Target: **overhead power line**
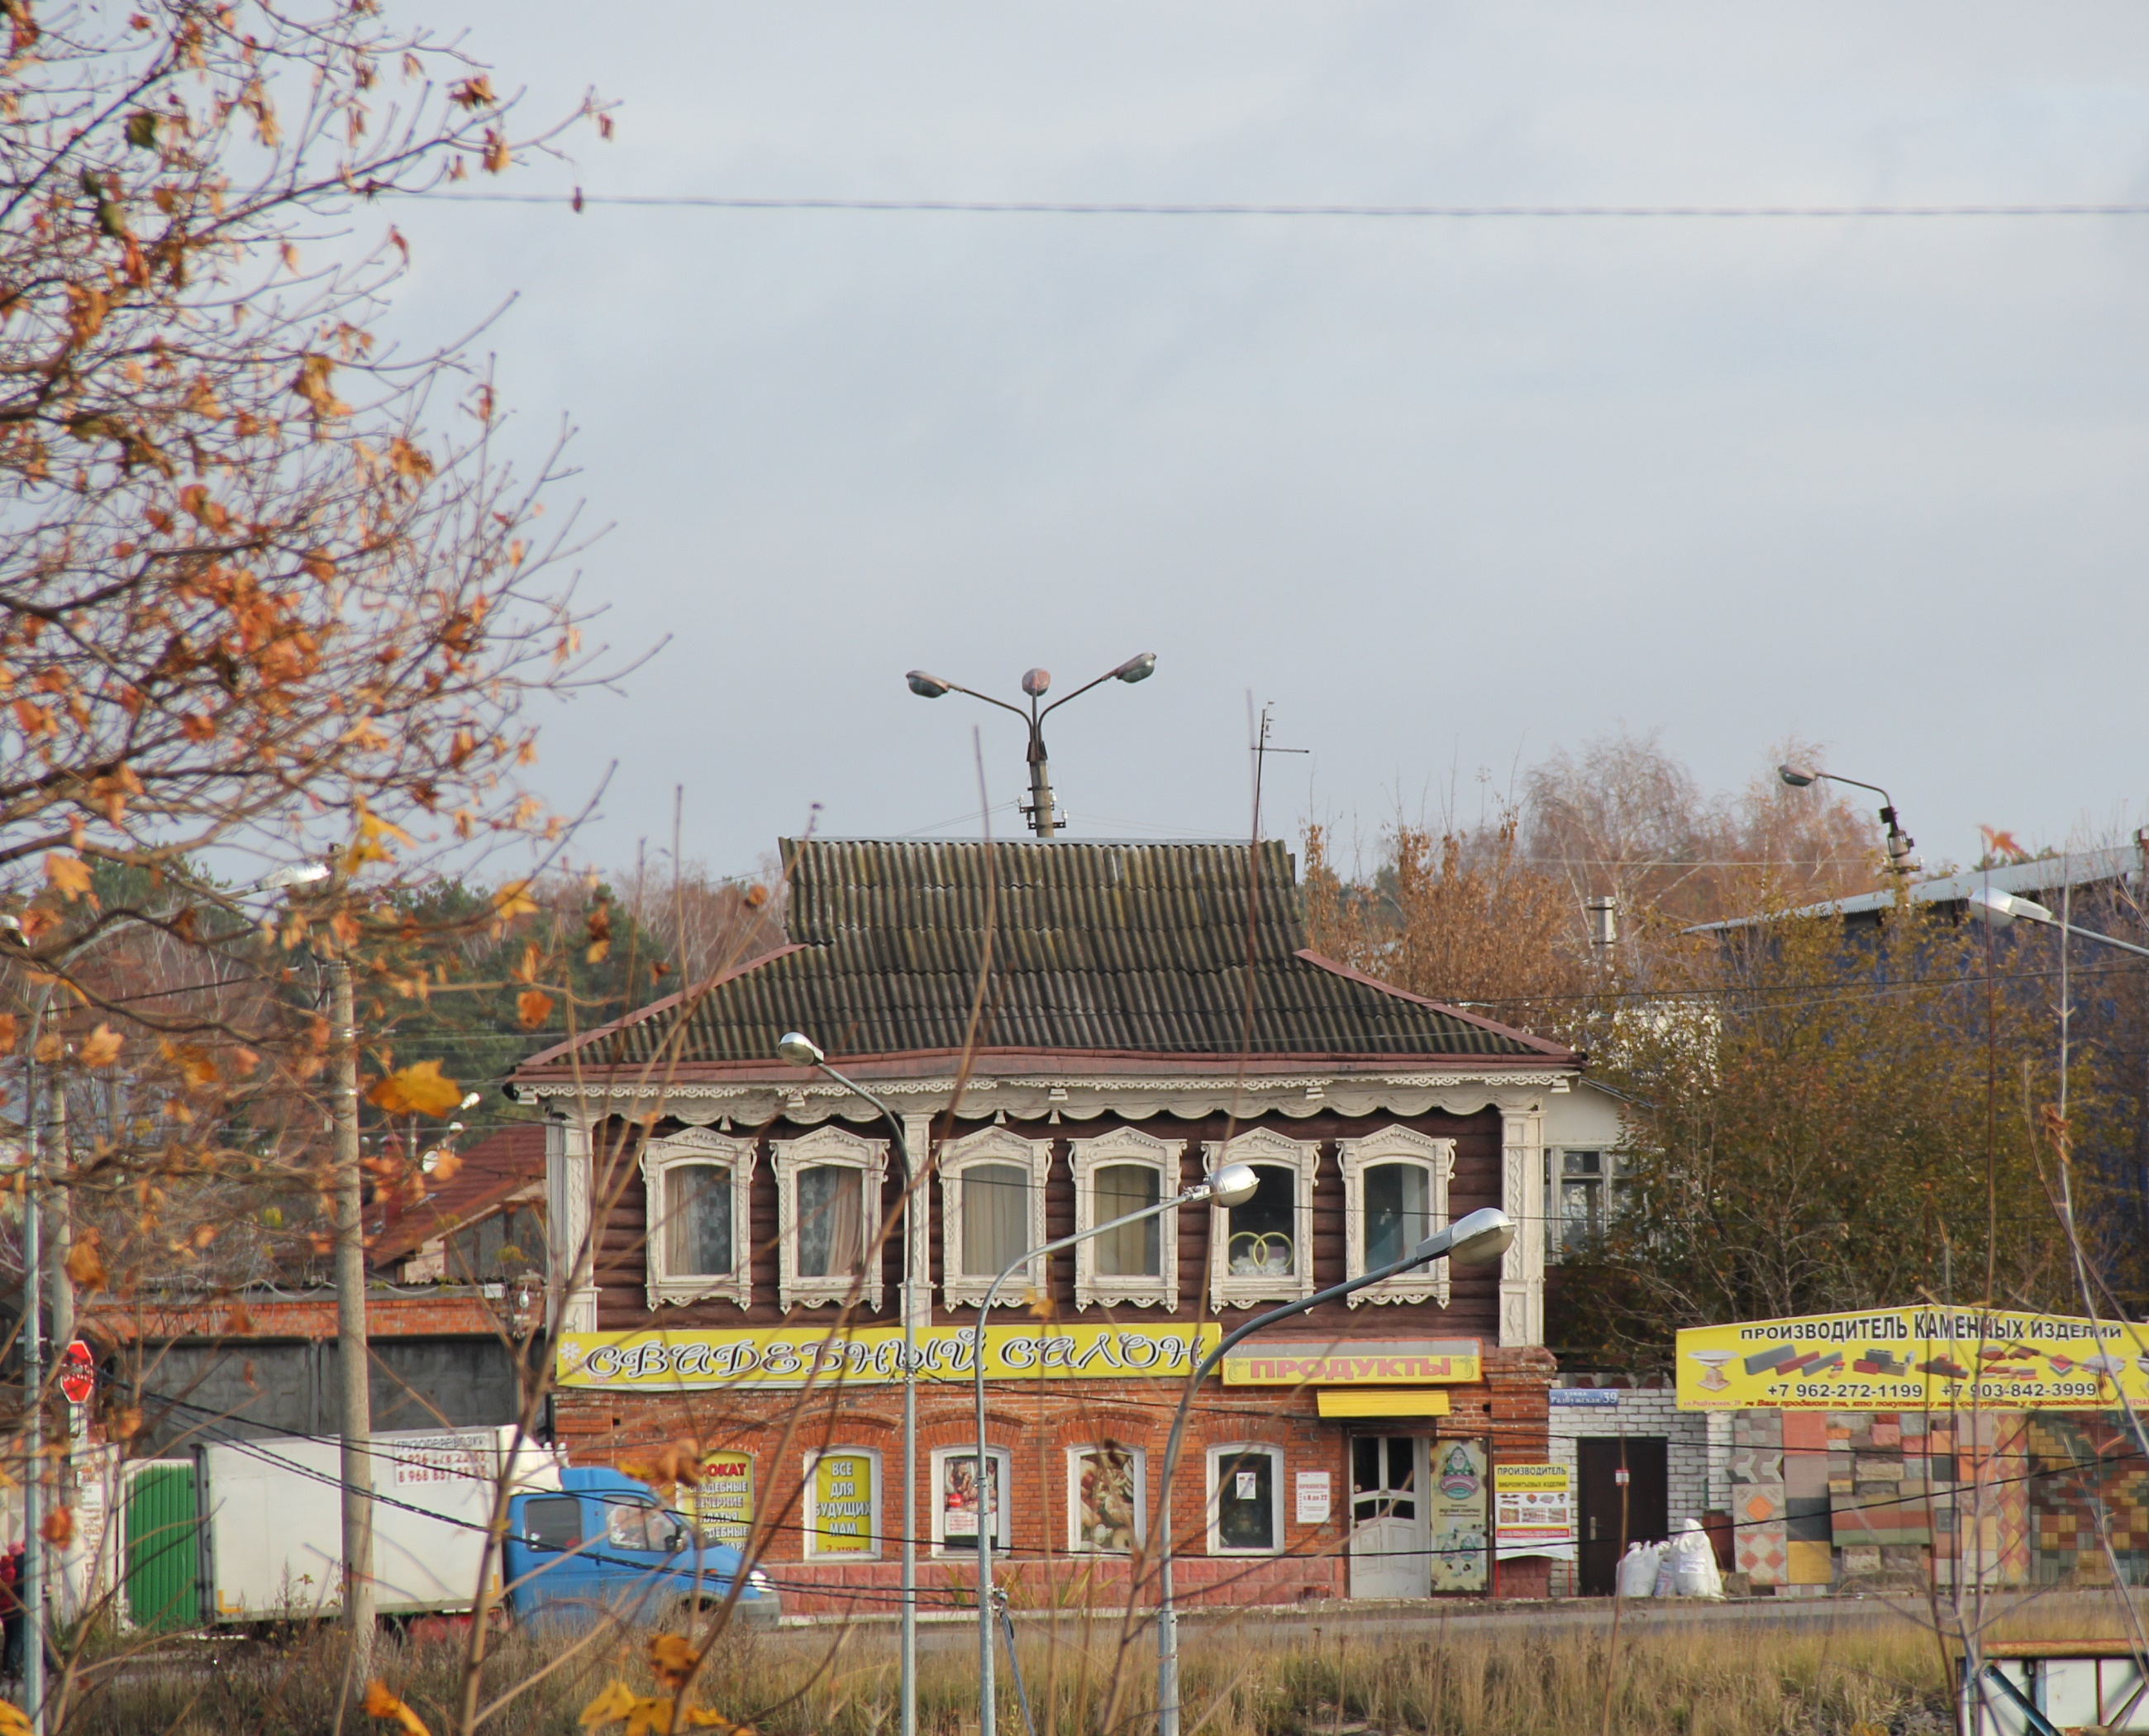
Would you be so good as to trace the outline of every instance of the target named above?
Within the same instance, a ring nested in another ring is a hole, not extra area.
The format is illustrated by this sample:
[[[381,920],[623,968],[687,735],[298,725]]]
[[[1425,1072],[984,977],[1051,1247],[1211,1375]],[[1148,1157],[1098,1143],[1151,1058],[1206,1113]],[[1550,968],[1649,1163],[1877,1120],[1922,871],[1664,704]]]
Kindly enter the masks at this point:
[[[586,194],[578,189],[566,194],[475,190],[389,195],[466,203],[565,206],[578,212],[588,207],[794,212],[1224,218],[1231,217],[1423,219],[1638,219],[1641,220],[1905,219],[2149,217],[2149,203],[2044,203],[1728,204],[1482,204],[1094,201],[614,194]]]

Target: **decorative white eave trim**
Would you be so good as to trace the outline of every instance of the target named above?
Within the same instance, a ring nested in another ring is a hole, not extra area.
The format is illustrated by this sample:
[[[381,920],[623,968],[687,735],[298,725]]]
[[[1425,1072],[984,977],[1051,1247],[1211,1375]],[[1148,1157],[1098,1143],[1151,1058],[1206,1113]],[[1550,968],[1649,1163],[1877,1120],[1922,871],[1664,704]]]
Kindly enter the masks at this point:
[[[1416,1115],[1437,1110],[1467,1115],[1495,1105],[1507,1110],[1536,1106],[1545,1094],[1565,1094],[1581,1074],[1576,1067],[1548,1067],[1527,1070],[1446,1069],[1384,1074],[1303,1072],[1251,1077],[1033,1074],[970,1079],[963,1088],[962,1110],[971,1116],[1003,1113],[1017,1119],[1088,1120],[1108,1115],[1135,1121],[1165,1114],[1190,1120],[1232,1108],[1246,1117],[1274,1112],[1300,1120],[1325,1112],[1354,1117],[1381,1114]],[[824,1081],[685,1082],[661,1089],[636,1079],[614,1083],[551,1081],[515,1087],[517,1101],[541,1104],[572,1120],[658,1113],[689,1125],[710,1125],[722,1120],[757,1126],[780,1118],[807,1125],[835,1118],[863,1123],[879,1120],[876,1112],[840,1086]],[[904,1101],[909,1113],[934,1114],[946,1109],[958,1084],[953,1074],[864,1081],[879,1095]]]

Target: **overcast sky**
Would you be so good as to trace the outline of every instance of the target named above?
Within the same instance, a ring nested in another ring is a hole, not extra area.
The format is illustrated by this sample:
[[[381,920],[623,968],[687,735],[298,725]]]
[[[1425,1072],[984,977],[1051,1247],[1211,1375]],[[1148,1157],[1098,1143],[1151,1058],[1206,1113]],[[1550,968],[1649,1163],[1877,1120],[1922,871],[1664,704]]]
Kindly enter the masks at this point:
[[[1413,814],[1612,727],[1655,731],[1712,786],[1743,782],[1789,732],[1826,742],[1837,768],[1890,786],[1929,858],[1975,857],[1980,822],[2044,843],[2141,818],[2149,500],[2149,219],[1420,221],[429,207],[394,212],[418,253],[399,329],[436,337],[513,294],[486,341],[529,445],[570,420],[588,517],[614,527],[585,560],[583,591],[622,650],[672,637],[621,698],[587,697],[546,719],[543,790],[571,809],[618,762],[584,853],[614,863],[669,838],[672,787],[684,785],[687,853],[739,870],[809,817],[834,835],[976,834],[975,725],[1002,833],[1022,778],[1020,726],[959,696],[921,702],[902,682],[913,665],[1009,697],[1033,663],[1064,690],[1144,649],[1160,656],[1150,682],[1098,689],[1054,720],[1054,779],[1078,836],[1244,835],[1247,696],[1276,704],[1276,740],[1311,752],[1271,763],[1268,830],[1289,833],[1307,812],[1372,829],[1401,803]],[[1120,201],[1758,204],[2149,200],[2149,12],[2137,7],[1299,4],[556,3],[405,5],[468,38],[540,118],[596,88],[621,103],[617,141],[506,178],[520,191]]]

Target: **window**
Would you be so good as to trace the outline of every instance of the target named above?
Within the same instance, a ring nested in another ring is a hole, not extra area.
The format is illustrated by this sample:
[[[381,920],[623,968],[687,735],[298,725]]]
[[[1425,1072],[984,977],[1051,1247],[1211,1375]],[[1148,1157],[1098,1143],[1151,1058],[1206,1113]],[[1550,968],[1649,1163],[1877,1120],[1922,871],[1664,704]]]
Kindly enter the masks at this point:
[[[1076,1194],[1076,1229],[1082,1231],[1175,1195],[1180,1190],[1180,1146],[1129,1127],[1073,1142],[1071,1164]],[[1075,1303],[1079,1311],[1092,1305],[1157,1306],[1175,1312],[1179,1300],[1177,1218],[1169,1214],[1076,1245],[1075,1251]]]
[[[1023,1138],[1004,1127],[994,1126],[943,1145],[939,1155],[944,1291],[947,1306],[981,1305],[995,1277],[1028,1250],[1046,1240],[1044,1209],[1051,1154],[1049,1142]],[[1026,1273],[1019,1269],[999,1288],[998,1306],[1024,1306],[1029,1292],[1047,1282],[1042,1262],[1033,1262]]]
[[[794,1306],[847,1302],[855,1291],[874,1311],[882,1306],[882,1260],[878,1257],[883,1189],[888,1153],[887,1141],[868,1140],[837,1125],[823,1125],[795,1140],[776,1142],[773,1163],[778,1189],[779,1305],[787,1311]]]
[[[681,1527],[667,1512],[648,1503],[605,1496],[606,1545],[610,1548],[668,1553],[684,1542]]]
[[[1141,1450],[1108,1442],[1102,1445],[1068,1448],[1069,1514],[1069,1552],[1076,1553],[1131,1553],[1145,1537],[1145,1457]]]
[[[1252,1165],[1260,1183],[1253,1200],[1234,1209],[1212,1208],[1211,1282],[1214,1306],[1248,1306],[1264,1301],[1293,1300],[1311,1294],[1315,1287],[1311,1255],[1312,1195],[1317,1179],[1319,1145],[1261,1129],[1222,1144],[1210,1143],[1204,1147],[1210,1174],[1232,1162]]]
[[[1623,1189],[1613,1154],[1602,1150],[1554,1149],[1547,1152],[1548,1255],[1556,1257],[1562,1250],[1579,1250],[1601,1234],[1621,1204]]]
[[[879,1552],[879,1454],[870,1449],[844,1448],[810,1454],[807,1456],[804,1498],[805,1552],[808,1559],[877,1560]]]
[[[536,1547],[565,1552],[579,1548],[582,1540],[580,1498],[572,1495],[530,1499],[524,1503],[525,1541]]]
[[[751,1278],[746,1225],[756,1154],[753,1144],[702,1129],[689,1128],[647,1144],[641,1161],[647,1204],[647,1301],[652,1311],[662,1302],[682,1304],[712,1298],[729,1299],[742,1309],[751,1305]]]
[[[978,1457],[975,1447],[937,1450],[932,1455],[934,1543],[942,1554],[975,1553],[981,1513],[989,1525],[994,1548],[1003,1552],[1011,1547],[1011,1465],[1009,1450],[987,1447],[984,1479],[981,1488],[977,1469]]]
[[[510,1281],[542,1275],[546,1250],[542,1200],[509,1205],[447,1237],[440,1274],[450,1283]]]
[[[1406,1127],[1389,1126],[1368,1136],[1338,1142],[1339,1165],[1345,1185],[1346,1276],[1355,1276],[1402,1257],[1449,1220],[1448,1195],[1454,1161],[1454,1140],[1432,1138]],[[1396,1276],[1351,1295],[1350,1306],[1432,1301],[1445,1306],[1450,1298],[1449,1266],[1444,1261]]]
[[[1242,1443],[1210,1447],[1209,1451],[1209,1548],[1214,1554],[1270,1554],[1280,1552],[1283,1541],[1281,1497],[1283,1483],[1281,1449]]]

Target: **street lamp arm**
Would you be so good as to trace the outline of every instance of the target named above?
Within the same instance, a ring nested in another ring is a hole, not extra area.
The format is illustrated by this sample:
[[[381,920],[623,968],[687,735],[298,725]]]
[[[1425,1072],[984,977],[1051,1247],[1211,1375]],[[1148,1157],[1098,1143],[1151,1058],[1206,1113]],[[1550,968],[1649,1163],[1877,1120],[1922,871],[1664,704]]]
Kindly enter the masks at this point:
[[[888,1125],[903,1166],[907,1184],[915,1180],[915,1172],[904,1128],[898,1115],[885,1100],[824,1061],[814,1063],[817,1069],[877,1110]],[[905,1250],[906,1269],[909,1254]]]
[[[962,693],[986,703],[1009,712],[1022,720],[1028,727],[1033,721],[1029,712],[1019,707],[953,682],[947,682],[949,691]]]
[[[2016,913],[2026,916],[2031,919],[2061,930],[2071,936],[2092,940],[2143,957],[2149,957],[2149,947],[2145,947],[2066,922],[2056,916],[2038,917],[2021,909],[2018,903]]]
[[[1513,1239],[1514,1225],[1496,1207],[1473,1212],[1424,1240],[1402,1258],[1256,1316],[1231,1332],[1196,1366],[1181,1396],[1167,1442],[1160,1487],[1160,1545],[1158,1611],[1159,1675],[1157,1713],[1159,1736],[1179,1736],[1178,1667],[1172,1569],[1174,1549],[1172,1503],[1174,1480],[1192,1403],[1203,1381],[1231,1348],[1258,1331],[1433,1260],[1457,1255],[1472,1262],[1497,1257]]]
[[[1039,721],[1056,709],[1120,675],[1120,667],[1103,674],[1045,707],[1039,714]]]
[[[973,1347],[976,1439],[975,1455],[980,1702],[979,1736],[996,1736],[997,1718],[990,1526],[997,1523],[997,1497],[987,1512],[988,1466],[985,1377],[986,1324],[1001,1286],[1019,1268],[1087,1240],[1156,1217],[1185,1205],[1211,1202],[1228,1205],[1246,1202],[1257,1184],[1251,1170],[1229,1165],[1180,1194],[1133,1212],[1028,1250],[994,1277],[981,1305]]]
[[[1816,777],[1865,789],[1881,795],[1885,803],[1892,808],[1894,805],[1891,795],[1882,787],[1828,772],[1819,772],[1814,774]]]

